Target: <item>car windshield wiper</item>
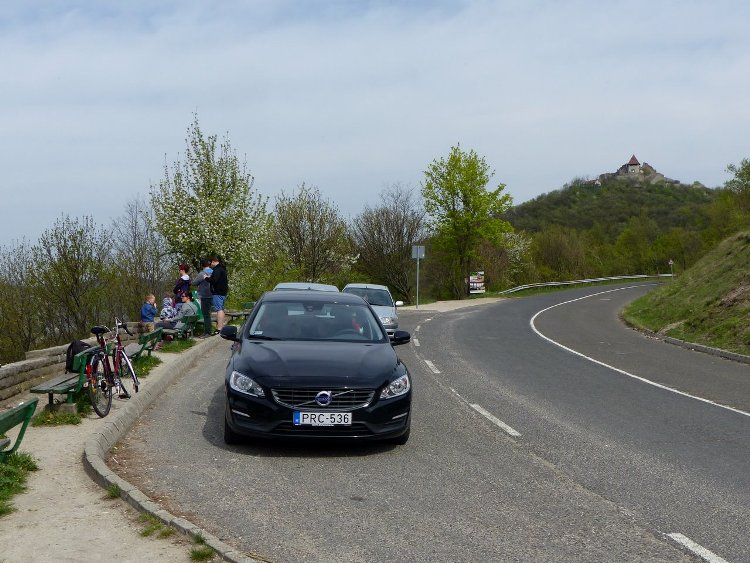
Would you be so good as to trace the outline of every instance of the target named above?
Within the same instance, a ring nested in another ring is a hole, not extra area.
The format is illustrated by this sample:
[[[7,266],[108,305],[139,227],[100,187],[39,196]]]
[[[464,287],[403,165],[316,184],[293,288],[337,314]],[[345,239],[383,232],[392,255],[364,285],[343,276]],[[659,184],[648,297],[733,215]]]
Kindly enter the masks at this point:
[[[278,338],[260,334],[250,334],[246,337],[249,339],[272,340],[278,340]]]

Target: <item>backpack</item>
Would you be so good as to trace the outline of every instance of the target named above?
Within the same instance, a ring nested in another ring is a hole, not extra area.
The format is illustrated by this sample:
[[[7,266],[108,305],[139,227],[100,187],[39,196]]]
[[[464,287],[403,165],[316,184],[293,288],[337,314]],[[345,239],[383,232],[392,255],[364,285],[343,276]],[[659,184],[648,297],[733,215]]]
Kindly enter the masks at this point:
[[[91,347],[89,344],[80,340],[73,340],[68,347],[66,351],[66,364],[65,369],[66,373],[74,371],[73,368],[74,357],[82,351]]]

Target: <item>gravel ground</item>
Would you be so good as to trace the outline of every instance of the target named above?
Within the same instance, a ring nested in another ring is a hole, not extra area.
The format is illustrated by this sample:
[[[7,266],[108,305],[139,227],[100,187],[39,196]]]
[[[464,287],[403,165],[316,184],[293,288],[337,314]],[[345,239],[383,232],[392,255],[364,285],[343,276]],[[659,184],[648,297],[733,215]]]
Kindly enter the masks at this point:
[[[138,513],[122,500],[109,498],[106,491],[93,482],[84,470],[82,459],[86,438],[101,427],[102,421],[95,413],[78,424],[55,427],[28,427],[19,451],[31,454],[37,461],[40,470],[30,473],[25,493],[15,496],[11,501],[16,510],[10,514],[0,518],[0,561],[9,563],[24,562],[98,562],[104,560],[149,562],[190,561],[191,543],[179,533],[165,539],[141,536],[144,525],[137,521]],[[143,386],[163,374],[175,356],[161,353],[162,363],[142,382]],[[122,401],[114,398],[110,416],[114,416]],[[5,405],[15,405],[32,395],[16,397]],[[38,412],[46,401],[46,396],[40,396]],[[15,437],[14,429],[9,435]]]
[[[138,513],[122,500],[109,498],[106,492],[88,477],[81,462],[86,439],[101,427],[101,420],[94,413],[80,424],[55,427],[29,427],[19,450],[31,454],[37,461],[40,470],[30,474],[26,492],[13,498],[12,503],[16,510],[0,519],[0,562],[98,562],[106,559],[119,561],[162,562],[190,561],[191,544],[179,533],[165,539],[141,536],[144,525],[137,521]],[[425,313],[445,311],[497,301],[496,297],[459,301],[446,301],[420,305],[418,310]],[[167,354],[156,354],[164,361],[141,383],[145,386],[165,374],[177,356]],[[29,394],[15,397],[0,407],[14,405],[33,396]],[[113,399],[112,417],[121,407],[119,399]],[[41,396],[39,410],[47,397]],[[414,310],[415,306],[406,306],[404,310]]]

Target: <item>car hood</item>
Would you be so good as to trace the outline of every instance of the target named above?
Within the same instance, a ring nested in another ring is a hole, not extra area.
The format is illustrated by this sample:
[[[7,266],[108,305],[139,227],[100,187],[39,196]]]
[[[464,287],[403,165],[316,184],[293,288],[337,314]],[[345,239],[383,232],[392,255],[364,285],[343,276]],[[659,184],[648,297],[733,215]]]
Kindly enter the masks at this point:
[[[397,315],[395,307],[390,306],[370,305],[376,314],[380,317],[388,317],[397,318]]]
[[[400,362],[390,344],[357,343],[317,341],[244,341],[232,368],[255,379],[259,384],[267,386],[330,386],[376,388],[393,379],[399,370]]]

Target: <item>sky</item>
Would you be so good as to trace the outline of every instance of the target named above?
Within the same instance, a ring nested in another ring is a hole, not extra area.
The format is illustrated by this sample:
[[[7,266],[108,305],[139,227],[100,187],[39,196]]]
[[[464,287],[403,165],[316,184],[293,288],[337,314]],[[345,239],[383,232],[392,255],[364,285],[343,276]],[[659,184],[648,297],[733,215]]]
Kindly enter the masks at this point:
[[[730,178],[725,166],[750,157],[750,32],[750,3],[743,1],[588,1],[382,0],[157,1],[3,0],[0,4],[0,150],[0,247],[35,241],[60,218],[90,216],[105,227],[137,197],[145,198],[164,176],[164,169],[185,153],[187,129],[196,115],[203,133],[226,137],[254,177],[254,189],[272,202],[282,192],[290,194],[302,183],[315,186],[347,219],[380,202],[379,194],[394,183],[419,190],[427,166],[457,145],[478,152],[494,172],[490,188],[502,183],[516,204],[562,187],[570,180],[614,171],[634,154],[671,179],[717,187]]]

